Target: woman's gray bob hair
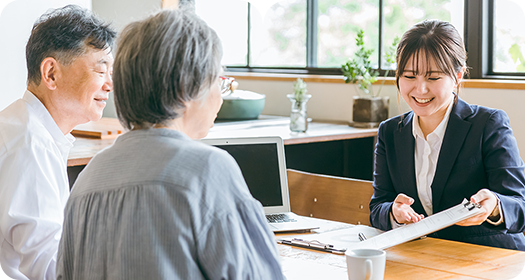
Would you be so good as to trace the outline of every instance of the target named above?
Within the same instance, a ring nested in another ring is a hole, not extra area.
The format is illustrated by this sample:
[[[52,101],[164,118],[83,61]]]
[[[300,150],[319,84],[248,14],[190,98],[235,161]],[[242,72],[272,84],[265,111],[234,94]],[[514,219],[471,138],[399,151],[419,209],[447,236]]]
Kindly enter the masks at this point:
[[[190,9],[183,8],[178,10],[163,10],[141,21],[134,22],[125,27],[118,39],[113,75],[115,103],[118,117],[123,126],[129,129],[150,127],[156,124],[163,124],[170,120],[180,117],[185,108],[185,102],[206,97],[212,85],[218,84],[218,79],[221,68],[222,48],[220,40],[215,31],[211,28]]]

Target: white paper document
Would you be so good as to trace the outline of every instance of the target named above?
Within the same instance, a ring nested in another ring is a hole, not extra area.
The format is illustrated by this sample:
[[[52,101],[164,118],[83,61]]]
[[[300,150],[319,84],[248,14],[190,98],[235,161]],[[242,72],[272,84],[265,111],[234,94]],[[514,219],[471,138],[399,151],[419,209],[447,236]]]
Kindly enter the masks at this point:
[[[369,226],[363,225],[354,225],[352,226],[331,231],[323,232],[318,233],[318,230],[312,230],[312,233],[308,234],[285,236],[282,239],[290,241],[297,239],[333,246],[334,249],[345,250],[350,247],[353,247],[355,244],[360,242],[358,235],[360,233],[364,234],[366,237],[370,238],[381,234],[383,231]]]
[[[425,218],[418,222],[410,224],[388,231],[376,236],[355,244],[347,249],[366,248],[383,249],[397,245],[437,231],[478,214],[482,212],[482,210],[479,205],[470,202],[464,199],[462,203],[450,208]]]

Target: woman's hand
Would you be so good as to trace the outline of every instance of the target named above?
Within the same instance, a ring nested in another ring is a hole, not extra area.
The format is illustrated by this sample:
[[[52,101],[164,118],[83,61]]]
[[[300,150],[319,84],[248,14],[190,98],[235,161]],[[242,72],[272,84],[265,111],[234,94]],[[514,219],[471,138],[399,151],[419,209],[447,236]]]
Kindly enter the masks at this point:
[[[404,194],[400,193],[396,198],[392,206],[392,213],[396,221],[400,224],[412,223],[417,222],[424,218],[424,215],[416,213],[410,206],[414,203],[414,199]]]
[[[498,204],[498,200],[495,194],[487,189],[482,189],[479,191],[470,198],[471,202],[480,204],[483,212],[477,215],[457,223],[455,225],[465,226],[481,225],[489,216],[493,212],[495,208]]]

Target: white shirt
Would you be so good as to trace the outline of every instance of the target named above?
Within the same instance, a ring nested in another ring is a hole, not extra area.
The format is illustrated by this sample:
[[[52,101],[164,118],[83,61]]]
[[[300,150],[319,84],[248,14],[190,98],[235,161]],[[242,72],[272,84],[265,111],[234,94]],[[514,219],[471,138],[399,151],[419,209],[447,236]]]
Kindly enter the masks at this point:
[[[75,138],[69,134],[65,136],[42,103],[31,92],[26,91],[22,99],[17,100],[0,113],[0,262],[5,273],[15,279],[56,279],[56,257],[62,230],[63,211],[70,192],[67,174],[67,158]]]
[[[415,171],[418,196],[427,215],[428,216],[433,214],[432,205],[432,191],[431,187],[435,173],[440,150],[450,115],[453,106],[454,98],[452,97],[449,105],[443,119],[433,132],[428,133],[426,140],[419,124],[419,117],[414,114],[412,124],[412,132],[415,139]],[[392,228],[396,228],[400,226],[393,218],[392,212],[390,215]]]
[[[450,115],[453,105],[454,98],[452,98],[443,119],[437,127],[432,132],[427,135],[426,140],[419,124],[419,117],[414,115],[412,131],[415,139],[415,164],[416,182],[419,198],[428,217],[433,214],[432,201],[432,191],[431,187],[435,173],[440,151]]]

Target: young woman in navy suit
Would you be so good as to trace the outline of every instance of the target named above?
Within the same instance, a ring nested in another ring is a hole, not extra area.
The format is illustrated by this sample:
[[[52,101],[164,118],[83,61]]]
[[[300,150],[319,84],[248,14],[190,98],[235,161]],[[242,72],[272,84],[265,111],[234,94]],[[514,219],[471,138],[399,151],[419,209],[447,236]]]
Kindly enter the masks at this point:
[[[373,226],[383,230],[387,230],[418,221],[425,217],[459,204],[465,198],[482,206],[482,213],[434,233],[429,236],[451,240],[510,249],[525,250],[525,193],[524,163],[520,157],[516,141],[509,123],[508,117],[504,111],[469,104],[458,97],[459,83],[467,71],[465,47],[459,34],[450,23],[436,20],[428,20],[415,25],[403,35],[397,50],[397,62],[396,79],[398,91],[412,111],[385,121],[379,126],[374,175],[374,194],[370,203],[370,221]]]

